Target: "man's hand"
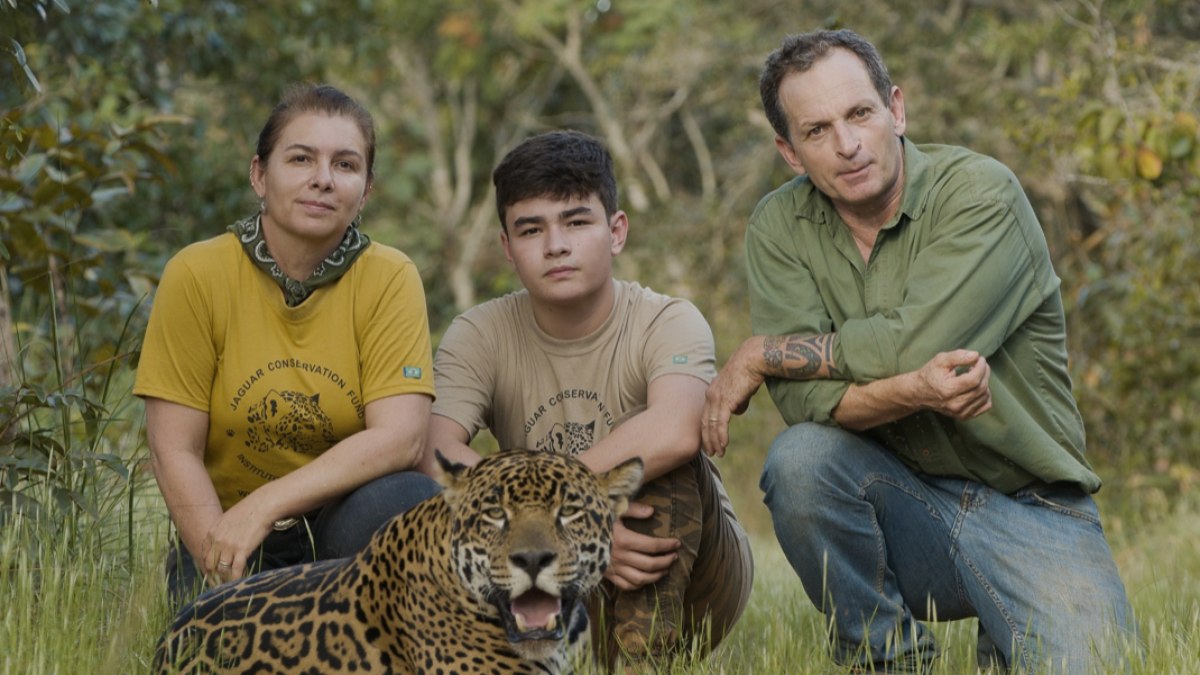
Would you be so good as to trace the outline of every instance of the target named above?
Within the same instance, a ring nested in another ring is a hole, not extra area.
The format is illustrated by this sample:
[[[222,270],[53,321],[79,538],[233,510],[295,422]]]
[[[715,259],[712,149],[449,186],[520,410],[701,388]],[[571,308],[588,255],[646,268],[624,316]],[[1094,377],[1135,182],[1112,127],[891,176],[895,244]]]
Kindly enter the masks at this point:
[[[985,358],[976,352],[968,350],[958,350],[938,354],[915,373],[915,380],[917,384],[917,395],[922,407],[955,419],[964,420],[978,416],[991,409],[992,401],[989,384],[990,368]]]
[[[627,528],[619,518],[614,526],[612,553],[612,560],[604,576],[620,590],[629,591],[657,581],[665,575],[667,570],[677,557],[676,551],[681,543],[676,539],[655,537],[635,532]],[[653,515],[654,509],[648,505],[632,501],[622,518],[644,519]]]
[[[701,437],[704,452],[711,456],[723,456],[729,441],[728,428],[731,416],[745,413],[751,398],[766,379],[761,367],[763,350],[762,337],[756,336],[746,340],[728,360],[706,391]]]

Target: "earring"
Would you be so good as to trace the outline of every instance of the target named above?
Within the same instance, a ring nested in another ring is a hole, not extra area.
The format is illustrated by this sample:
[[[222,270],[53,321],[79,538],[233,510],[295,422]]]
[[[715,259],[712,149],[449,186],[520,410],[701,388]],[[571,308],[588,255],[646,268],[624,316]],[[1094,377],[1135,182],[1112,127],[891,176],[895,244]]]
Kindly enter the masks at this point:
[[[267,207],[265,199],[260,199],[260,215],[266,215],[267,211]]]

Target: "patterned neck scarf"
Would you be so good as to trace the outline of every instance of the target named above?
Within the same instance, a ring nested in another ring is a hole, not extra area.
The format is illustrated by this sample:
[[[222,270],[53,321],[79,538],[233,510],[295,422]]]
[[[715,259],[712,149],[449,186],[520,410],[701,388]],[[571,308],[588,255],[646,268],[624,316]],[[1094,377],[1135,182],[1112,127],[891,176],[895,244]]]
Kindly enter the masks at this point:
[[[298,281],[286,276],[269,252],[263,233],[260,213],[231,224],[227,229],[236,235],[253,264],[272,278],[282,288],[287,307],[295,307],[302,303],[317,287],[334,282],[346,272],[357,258],[370,245],[370,238],[359,230],[357,219],[348,227],[339,245],[325,260],[320,263],[307,279]]]

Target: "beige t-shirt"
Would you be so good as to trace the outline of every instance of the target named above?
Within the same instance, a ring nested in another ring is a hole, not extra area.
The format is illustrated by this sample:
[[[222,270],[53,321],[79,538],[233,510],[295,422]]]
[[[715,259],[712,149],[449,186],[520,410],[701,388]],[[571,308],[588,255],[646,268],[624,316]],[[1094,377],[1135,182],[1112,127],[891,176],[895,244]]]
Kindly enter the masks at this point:
[[[596,332],[578,340],[558,340],[538,328],[527,291],[516,292],[476,306],[456,318],[445,333],[435,357],[434,370],[438,396],[432,412],[456,421],[473,437],[481,428],[488,427],[502,448],[528,448],[577,454],[606,437],[623,414],[646,404],[649,382],[662,375],[676,373],[691,375],[709,383],[715,376],[714,341],[710,327],[695,306],[684,300],[661,295],[632,282],[615,281],[614,312]]]

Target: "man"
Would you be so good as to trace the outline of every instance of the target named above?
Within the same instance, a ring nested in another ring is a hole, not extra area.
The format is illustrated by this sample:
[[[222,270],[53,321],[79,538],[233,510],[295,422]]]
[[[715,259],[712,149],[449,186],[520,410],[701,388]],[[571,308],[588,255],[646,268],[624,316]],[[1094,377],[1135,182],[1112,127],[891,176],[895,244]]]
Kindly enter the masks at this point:
[[[524,447],[575,454],[595,471],[604,471],[635,455],[644,459],[646,484],[615,531],[612,563],[606,574],[605,593],[592,604],[593,647],[599,660],[611,666],[619,652],[632,660],[663,656],[691,644],[694,637],[715,647],[743,611],[750,591],[752,571],[748,541],[734,514],[714,466],[700,451],[700,423],[706,387],[716,373],[712,331],[692,304],[613,278],[613,259],[624,247],[629,224],[625,213],[617,209],[617,192],[610,154],[598,141],[582,133],[565,131],[537,135],[514,148],[493,171],[502,246],[525,290],[484,303],[456,318],[444,335],[435,359],[436,400],[425,454],[426,470],[433,472],[433,448],[460,462],[474,463],[480,456],[467,445],[479,430],[487,426],[503,449]]]
[[[754,336],[739,346],[706,393],[704,451],[721,456],[728,442],[728,423],[764,380],[788,427],[772,445],[760,480],[778,539],[810,598],[830,622],[836,660],[859,669],[920,670],[934,654],[930,632],[918,621],[978,617],[980,664],[1081,673],[1121,649],[1119,634],[1134,631],[1130,609],[1091,497],[1101,483],[1084,458],[1084,432],[1068,380],[1063,309],[1046,244],[1032,208],[1011,172],[992,159],[949,146],[917,146],[907,139],[904,99],[872,44],[847,30],[790,36],[766,61],[759,86],[780,155],[798,176],[765,197],[752,214],[745,239]]]

